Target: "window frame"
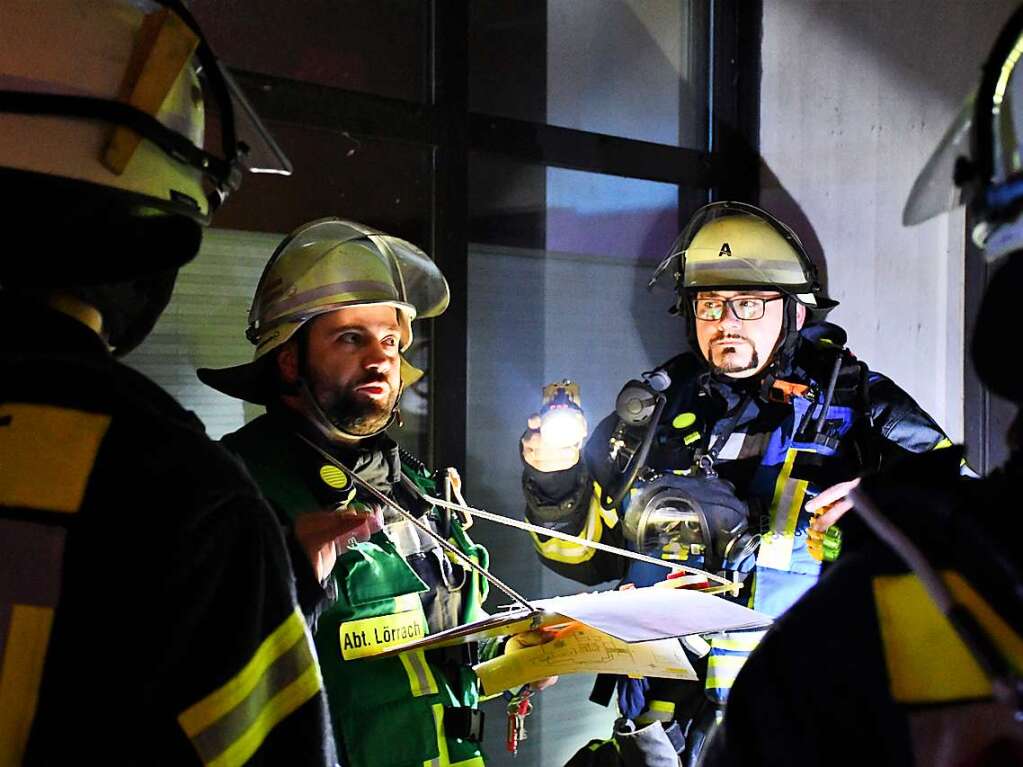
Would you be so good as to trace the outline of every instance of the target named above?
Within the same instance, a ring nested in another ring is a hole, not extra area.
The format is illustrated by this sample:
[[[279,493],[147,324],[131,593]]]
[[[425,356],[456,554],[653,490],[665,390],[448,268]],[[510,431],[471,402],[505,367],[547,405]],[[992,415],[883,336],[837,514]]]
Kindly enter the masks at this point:
[[[680,186],[679,227],[692,212],[693,190],[699,190],[702,203],[720,198],[757,201],[759,186],[759,131],[762,0],[696,0],[691,14],[708,36],[708,152],[474,112],[469,110],[469,0],[429,0],[425,102],[412,102],[235,69],[232,73],[262,118],[345,132],[363,138],[412,143],[432,150],[433,169],[428,250],[446,276],[452,293],[448,311],[432,322],[428,447],[427,462],[434,466],[464,466],[466,455],[468,329],[467,304],[469,225],[468,184],[469,152],[481,151],[541,165],[676,184]]]

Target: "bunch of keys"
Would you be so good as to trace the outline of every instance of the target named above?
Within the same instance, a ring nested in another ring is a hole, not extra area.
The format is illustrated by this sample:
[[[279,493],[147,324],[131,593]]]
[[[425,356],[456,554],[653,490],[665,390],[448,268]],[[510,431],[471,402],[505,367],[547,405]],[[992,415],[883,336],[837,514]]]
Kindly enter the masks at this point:
[[[532,712],[532,704],[530,700],[533,692],[529,685],[524,685],[520,691],[509,700],[507,707],[508,716],[506,746],[508,752],[516,757],[519,742],[525,740],[527,736],[524,724],[526,717]]]

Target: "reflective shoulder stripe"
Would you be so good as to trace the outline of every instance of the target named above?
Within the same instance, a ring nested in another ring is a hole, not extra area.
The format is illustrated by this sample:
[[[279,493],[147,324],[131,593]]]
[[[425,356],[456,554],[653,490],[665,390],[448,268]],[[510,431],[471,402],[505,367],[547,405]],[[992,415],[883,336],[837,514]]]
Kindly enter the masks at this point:
[[[930,598],[915,574],[879,576],[873,580],[873,590],[892,696],[900,703],[940,703],[989,697],[992,693],[989,680],[951,625]],[[947,571],[941,574],[955,600],[969,611],[1018,673],[1023,669],[1023,640],[957,572]]]
[[[414,698],[426,695],[438,693],[439,689],[433,674],[422,650],[400,653],[399,657],[404,667],[409,680],[410,690]]]
[[[0,480],[0,506],[19,507],[75,514],[79,509],[101,444],[111,421],[111,416],[48,405],[20,403],[0,404]]]
[[[223,686],[178,715],[179,723],[192,742],[204,764],[219,767],[230,767],[243,764],[254,754],[275,726],[316,694],[322,687],[322,678],[313,654],[311,641],[303,618],[297,608],[259,647],[243,669]]]
[[[953,446],[952,440],[946,437],[937,442],[931,449],[936,450],[945,449]]]
[[[450,762],[443,726],[444,705],[439,703],[431,706],[433,714],[438,747],[438,756],[432,759],[423,762],[423,767],[485,767],[485,763],[481,755],[457,762]]]
[[[0,668],[0,767],[20,765],[34,717],[38,698],[38,689],[42,676],[54,612],[53,608],[14,604],[11,610],[8,630],[3,646],[2,664]]]
[[[529,531],[538,552],[544,557],[551,560],[568,564],[578,564],[589,560],[596,554],[596,549],[573,542],[554,538],[542,542],[536,533]],[[604,516],[600,501],[600,487],[594,483],[594,490],[587,513],[586,524],[579,537],[592,541],[600,541],[603,530],[602,520]],[[617,513],[614,518],[617,522]]]

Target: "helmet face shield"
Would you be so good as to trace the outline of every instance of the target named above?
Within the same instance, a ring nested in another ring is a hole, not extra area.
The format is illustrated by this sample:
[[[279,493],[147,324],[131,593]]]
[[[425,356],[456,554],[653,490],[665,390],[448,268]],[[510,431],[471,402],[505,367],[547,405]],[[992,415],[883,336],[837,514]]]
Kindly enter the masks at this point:
[[[914,183],[903,212],[903,223],[910,226],[965,204],[971,205],[982,222],[973,233],[978,245],[984,247],[997,229],[1010,223],[1015,230],[1020,230],[1018,219],[1023,203],[1023,159],[1020,148],[1020,138],[1023,133],[1023,67],[1019,67],[1023,52],[1023,8],[1015,13],[1000,34],[984,67],[980,85],[966,101]],[[989,260],[1023,244],[1023,236],[1017,231],[995,248],[985,248]]]
[[[972,125],[974,108],[974,98],[971,94],[961,108],[936,149],[914,182],[903,211],[903,226],[918,224],[944,212],[950,211],[969,202],[970,189],[957,186],[954,182],[956,167],[961,158],[970,159],[970,133]]]
[[[244,154],[251,147],[250,169],[287,173],[291,166],[209,48],[186,8],[177,0],[46,0],[5,0],[0,6],[0,167],[77,181],[138,197],[140,209],[188,216],[206,225],[212,211],[239,185]],[[220,156],[204,149],[204,102],[216,102],[221,127]]]
[[[242,165],[250,172],[289,176],[293,170],[291,162],[260,118],[226,67],[218,61],[217,66],[227,88],[232,106],[238,145],[244,150],[240,155]]]
[[[375,304],[393,305],[399,311],[402,327],[402,349],[406,350],[412,341],[411,323],[414,318],[438,316],[447,306],[449,295],[447,283],[437,266],[423,251],[405,240],[387,235],[358,223],[334,219],[322,219],[302,226],[280,244],[263,272],[250,311],[248,337],[257,347],[257,357],[285,342],[303,324],[315,316],[347,307]]]

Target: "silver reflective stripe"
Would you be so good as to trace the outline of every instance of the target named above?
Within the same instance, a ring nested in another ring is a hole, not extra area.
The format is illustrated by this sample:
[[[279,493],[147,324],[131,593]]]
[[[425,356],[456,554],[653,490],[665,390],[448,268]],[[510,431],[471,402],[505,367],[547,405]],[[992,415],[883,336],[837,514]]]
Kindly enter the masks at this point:
[[[265,673],[257,686],[240,704],[209,728],[193,737],[192,741],[204,762],[208,764],[239,739],[260,714],[274,695],[300,677],[312,661],[307,644],[301,641],[279,658]]]
[[[673,718],[673,711],[672,713],[661,711],[649,710],[642,713],[637,719],[638,722],[647,723],[651,723],[654,721],[659,721],[663,723],[670,723]]]
[[[437,693],[438,689],[433,675],[430,670],[422,650],[404,653],[399,656],[405,668],[409,678],[411,692],[414,697]]]
[[[377,281],[361,280],[363,281],[349,281],[333,283],[299,293],[285,300],[270,303],[271,308],[276,312],[281,312],[324,297],[340,294],[376,291],[390,296],[392,300],[399,300],[393,285]],[[273,321],[278,322],[280,317]]]
[[[231,767],[244,764],[257,750],[276,725],[322,690],[322,679],[312,651],[311,641],[303,618],[296,610],[267,637],[240,671],[223,685],[179,715],[178,721],[204,763],[218,767]]]
[[[717,456],[718,460],[735,460],[739,455],[746,437],[746,433],[733,432],[729,437]]]

